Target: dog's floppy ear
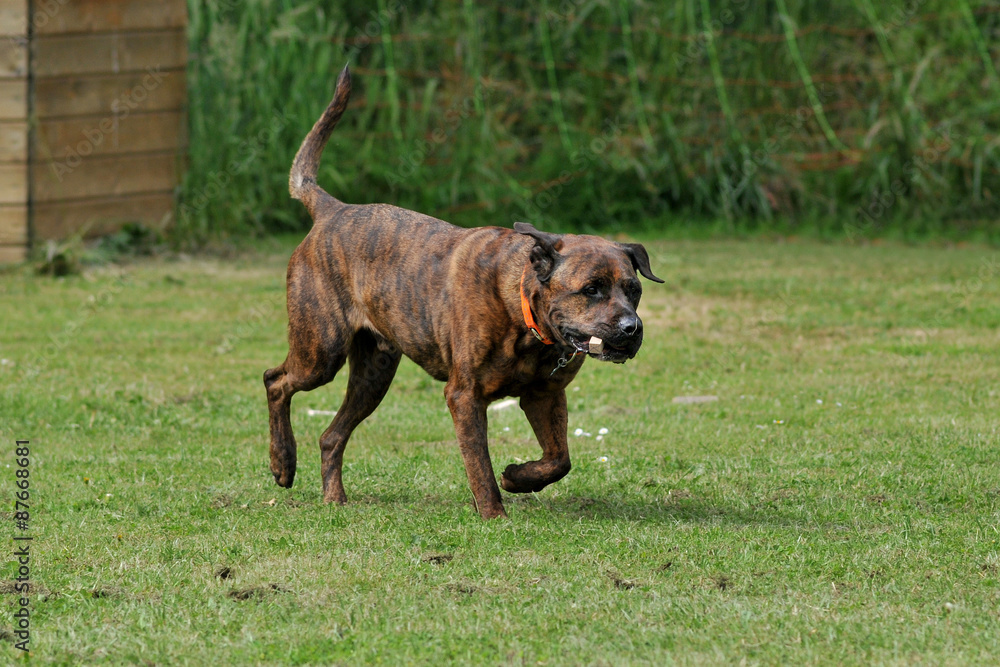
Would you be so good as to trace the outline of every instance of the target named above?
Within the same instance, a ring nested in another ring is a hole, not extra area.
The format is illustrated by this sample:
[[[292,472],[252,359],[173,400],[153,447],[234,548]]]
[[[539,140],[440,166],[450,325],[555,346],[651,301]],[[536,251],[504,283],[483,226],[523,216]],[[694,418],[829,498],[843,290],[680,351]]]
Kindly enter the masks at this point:
[[[557,250],[561,245],[561,235],[543,232],[538,230],[528,223],[520,222],[514,222],[514,230],[519,233],[531,236],[535,239],[535,245],[530,252],[530,260],[540,282],[544,283],[548,281],[561,258]]]
[[[650,267],[648,254],[643,245],[636,243],[620,243],[618,244],[630,259],[634,269],[646,278],[658,283],[664,283],[664,281],[653,274]]]

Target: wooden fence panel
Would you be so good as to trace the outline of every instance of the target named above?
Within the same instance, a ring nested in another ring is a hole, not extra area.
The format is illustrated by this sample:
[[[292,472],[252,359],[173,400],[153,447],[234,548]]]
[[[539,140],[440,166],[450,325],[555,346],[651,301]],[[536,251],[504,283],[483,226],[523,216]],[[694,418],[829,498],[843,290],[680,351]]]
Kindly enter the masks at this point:
[[[93,235],[110,233],[127,221],[157,226],[170,222],[187,138],[186,95],[186,36],[187,8],[185,0],[62,0],[33,3],[30,18],[27,0],[5,0],[0,6],[0,262],[24,258],[29,243],[79,234]],[[29,20],[33,28],[29,43]]]

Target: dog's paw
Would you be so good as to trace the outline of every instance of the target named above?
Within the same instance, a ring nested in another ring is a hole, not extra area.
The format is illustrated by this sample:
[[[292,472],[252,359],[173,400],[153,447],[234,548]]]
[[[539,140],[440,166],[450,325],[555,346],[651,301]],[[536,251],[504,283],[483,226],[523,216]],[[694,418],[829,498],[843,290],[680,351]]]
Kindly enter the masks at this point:
[[[525,477],[523,469],[523,464],[510,464],[501,475],[500,482],[501,487],[506,491],[512,493],[531,493],[542,489],[546,484],[538,484],[537,480]]]
[[[343,489],[338,490],[329,490],[324,492],[324,503],[331,504],[343,505],[347,504],[347,497]]]
[[[272,474],[275,480],[276,484],[283,488],[291,488],[294,482],[295,472],[294,467],[289,471],[287,468],[276,472],[272,467]]]

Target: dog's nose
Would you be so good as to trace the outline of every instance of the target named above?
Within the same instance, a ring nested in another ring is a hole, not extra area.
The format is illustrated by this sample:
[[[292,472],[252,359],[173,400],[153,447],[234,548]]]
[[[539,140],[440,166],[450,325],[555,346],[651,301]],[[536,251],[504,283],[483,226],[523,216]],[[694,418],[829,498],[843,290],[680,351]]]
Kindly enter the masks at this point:
[[[634,336],[642,331],[642,324],[640,319],[634,314],[630,314],[619,319],[618,325],[621,331],[628,336]]]

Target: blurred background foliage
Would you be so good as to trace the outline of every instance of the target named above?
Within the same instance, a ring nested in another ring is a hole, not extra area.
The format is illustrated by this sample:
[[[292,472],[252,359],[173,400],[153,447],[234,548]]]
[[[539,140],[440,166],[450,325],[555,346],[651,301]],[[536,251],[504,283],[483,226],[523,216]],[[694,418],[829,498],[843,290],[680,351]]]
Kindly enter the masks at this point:
[[[329,100],[337,73],[349,61],[354,78],[352,101],[325,154],[319,182],[332,194],[351,203],[389,202],[466,225],[501,224],[522,220],[560,230],[705,228],[821,228],[850,237],[888,233],[994,233],[1000,214],[1000,5],[994,0],[830,0],[731,0],[550,0],[546,2],[474,3],[470,0],[355,3],[281,0],[190,0],[190,104],[191,148],[177,230],[188,240],[308,229],[307,214],[287,196],[287,171],[299,143]]]

